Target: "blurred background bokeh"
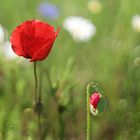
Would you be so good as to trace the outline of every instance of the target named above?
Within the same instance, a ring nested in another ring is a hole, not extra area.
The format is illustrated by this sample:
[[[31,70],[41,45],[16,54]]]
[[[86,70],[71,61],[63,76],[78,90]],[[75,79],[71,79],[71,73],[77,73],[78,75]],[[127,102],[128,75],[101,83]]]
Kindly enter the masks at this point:
[[[91,125],[91,140],[140,140],[140,0],[50,0],[0,0],[0,140],[36,140],[37,128],[36,118],[33,112],[34,90],[35,85],[33,71],[33,64],[24,58],[18,57],[12,51],[10,41],[10,36],[13,29],[24,21],[32,19],[38,19],[52,24],[56,30],[59,26],[61,30],[54,44],[51,52],[48,58],[44,61],[38,63],[38,73],[44,73],[40,75],[42,83],[41,89],[43,104],[42,127],[42,140],[56,140],[61,133],[64,140],[85,140],[86,130],[86,87],[89,82],[96,80],[101,84],[108,101],[108,108],[102,115],[96,116],[92,116]]]

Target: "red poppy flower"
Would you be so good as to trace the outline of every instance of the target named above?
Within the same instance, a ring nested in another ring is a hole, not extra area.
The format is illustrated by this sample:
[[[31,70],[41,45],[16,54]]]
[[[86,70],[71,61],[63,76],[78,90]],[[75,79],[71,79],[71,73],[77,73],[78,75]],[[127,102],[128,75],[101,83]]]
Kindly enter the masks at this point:
[[[37,20],[29,20],[31,21],[26,21],[24,22],[20,25],[16,27],[12,33],[10,40],[11,40],[12,48],[15,53],[19,56],[22,56],[28,59],[30,59],[30,62],[43,60],[48,56],[54,42],[59,32],[59,28],[55,33],[54,29],[55,28],[47,23]]]
[[[98,93],[93,93],[90,98],[90,106],[91,104],[94,108],[95,109],[96,109],[100,99],[100,94]]]

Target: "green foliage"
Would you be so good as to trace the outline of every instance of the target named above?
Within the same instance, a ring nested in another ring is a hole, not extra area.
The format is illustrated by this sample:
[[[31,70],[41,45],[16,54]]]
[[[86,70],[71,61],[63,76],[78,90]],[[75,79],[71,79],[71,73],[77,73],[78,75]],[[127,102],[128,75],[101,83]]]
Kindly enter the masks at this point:
[[[106,112],[96,117],[91,118],[92,125],[91,126],[91,139],[102,140],[121,140],[123,139],[136,140],[140,139],[140,89],[140,64],[139,60],[140,54],[140,33],[133,30],[131,23],[134,15],[139,14],[140,8],[140,0],[99,0],[102,4],[102,11],[97,14],[92,14],[87,7],[87,0],[50,0],[60,8],[60,16],[56,21],[52,21],[41,16],[37,11],[38,4],[43,0],[0,0],[0,22],[7,30],[8,40],[14,27],[18,25],[22,22],[28,19],[40,19],[48,22],[56,27],[60,26],[61,30],[59,35],[47,60],[40,63],[38,67],[40,74],[43,70],[42,83],[42,98],[43,102],[42,121],[43,129],[42,140],[57,139],[59,134],[63,134],[66,140],[67,139],[85,140],[86,114],[86,96],[85,92],[86,86],[89,81],[97,80],[102,85],[101,89],[94,86],[89,87],[89,93],[98,90],[105,98],[108,97],[107,108]],[[37,136],[37,120],[36,116],[33,112],[34,100],[34,87],[33,64],[18,58],[15,60],[10,60],[5,57],[0,45],[0,129],[0,139],[5,140],[18,140],[23,139],[36,140]],[[95,25],[97,29],[97,33],[92,39],[87,42],[75,42],[68,32],[63,29],[62,25],[65,18],[72,15],[82,16],[91,20]],[[102,97],[98,107],[101,111],[106,104],[106,103]],[[61,127],[65,132],[59,131]],[[29,112],[25,110],[30,108]],[[97,81],[93,84],[97,85]]]

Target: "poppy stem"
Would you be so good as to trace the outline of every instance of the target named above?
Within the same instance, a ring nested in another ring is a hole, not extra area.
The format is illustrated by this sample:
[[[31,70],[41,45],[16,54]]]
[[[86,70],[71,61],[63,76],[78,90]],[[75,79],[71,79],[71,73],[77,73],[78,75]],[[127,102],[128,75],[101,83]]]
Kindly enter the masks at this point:
[[[87,131],[86,140],[90,140],[90,105],[89,101],[90,93],[88,90],[89,86],[87,88]]]
[[[34,65],[34,70],[35,84],[35,113],[37,113],[38,125],[38,140],[41,140],[42,135],[41,128],[41,115],[43,107],[42,105],[41,98],[41,92],[42,78],[42,74],[40,74],[40,83],[41,81],[40,85],[39,89],[40,87],[39,91],[40,90],[38,93],[38,85],[37,70],[37,63],[35,60]]]
[[[34,71],[35,83],[35,105],[37,102],[37,92],[38,86],[37,73],[36,66],[37,68],[37,62],[35,60],[34,65]]]
[[[39,87],[38,100],[39,101],[41,102],[42,98],[42,80],[43,76],[43,72],[42,69],[39,76],[40,78],[39,79],[39,83],[40,83]]]
[[[41,128],[42,130],[41,123],[41,116],[42,115],[38,114],[38,140],[41,140],[42,138],[42,133]]]

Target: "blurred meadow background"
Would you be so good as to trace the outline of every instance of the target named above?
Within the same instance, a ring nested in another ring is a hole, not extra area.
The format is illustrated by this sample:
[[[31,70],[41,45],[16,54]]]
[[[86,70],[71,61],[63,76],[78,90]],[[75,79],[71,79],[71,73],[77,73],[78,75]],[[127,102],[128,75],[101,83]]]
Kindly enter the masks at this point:
[[[42,124],[42,140],[86,140],[86,87],[88,83],[95,80],[100,83],[108,100],[108,106],[106,110],[102,115],[96,116],[91,116],[91,140],[140,140],[140,0],[50,0],[0,0],[0,88],[0,140],[36,140],[37,134],[37,121],[33,112],[34,92],[35,85],[33,71],[33,64],[21,57],[17,57],[13,52],[9,41],[11,33],[16,26],[27,20],[38,19],[52,24],[56,29],[60,27],[60,32],[54,44],[51,52],[47,59],[38,63],[38,70],[40,82],[40,91],[42,92],[43,108],[43,112],[41,120]]]

